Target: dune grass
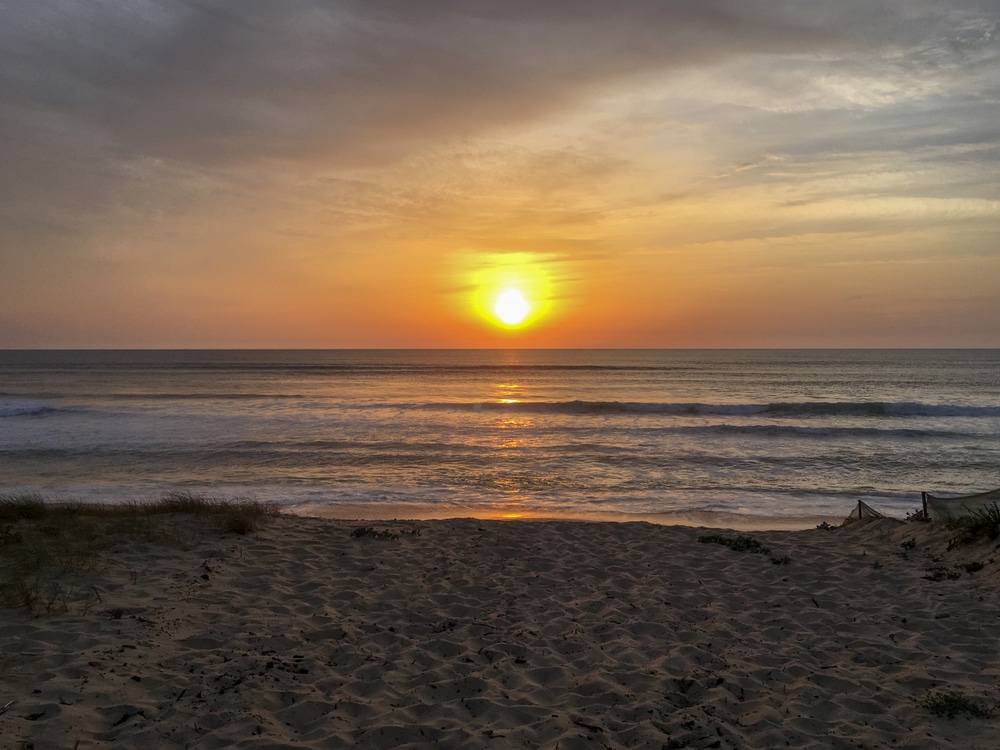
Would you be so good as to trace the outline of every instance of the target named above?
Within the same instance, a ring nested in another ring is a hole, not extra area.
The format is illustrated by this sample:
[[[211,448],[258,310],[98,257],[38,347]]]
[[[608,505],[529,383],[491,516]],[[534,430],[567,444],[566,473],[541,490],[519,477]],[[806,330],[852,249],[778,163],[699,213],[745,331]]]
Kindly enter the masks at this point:
[[[184,540],[181,519],[191,518],[208,530],[220,533],[246,534],[255,531],[264,520],[279,513],[274,506],[247,500],[217,500],[196,495],[179,493],[169,495],[156,502],[119,504],[49,503],[36,494],[0,496],[0,604],[52,613],[66,610],[70,601],[83,601],[85,607],[100,597],[93,580],[108,562],[107,552],[120,545],[135,542],[182,544]]]
[[[116,522],[120,526],[126,527],[137,522],[171,514],[189,514],[213,524],[222,532],[245,534],[256,530],[262,520],[278,514],[277,507],[252,500],[223,500],[185,493],[172,493],[157,501],[148,503],[131,502],[118,504],[48,503],[40,496],[32,494],[24,495],[0,496],[0,524],[8,525],[19,521],[76,526],[84,526],[90,521]]]
[[[987,505],[951,522],[951,528],[957,532],[956,536],[950,541],[949,548],[956,546],[973,543],[985,537],[994,542],[1000,535],[1000,505],[994,502]]]

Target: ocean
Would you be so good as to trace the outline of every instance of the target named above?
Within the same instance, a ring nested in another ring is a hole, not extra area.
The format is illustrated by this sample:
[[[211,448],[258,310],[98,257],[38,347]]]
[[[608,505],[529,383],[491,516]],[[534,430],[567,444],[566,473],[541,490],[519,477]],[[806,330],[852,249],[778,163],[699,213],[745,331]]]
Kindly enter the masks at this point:
[[[600,350],[226,351],[0,351],[0,495],[35,493],[47,499],[114,502],[151,500],[176,492],[277,502],[302,512],[345,517],[398,518],[466,516],[521,518],[558,517],[644,520],[742,528],[792,528],[842,520],[860,500],[891,516],[902,517],[920,507],[920,492],[967,494],[1000,487],[1000,350]]]

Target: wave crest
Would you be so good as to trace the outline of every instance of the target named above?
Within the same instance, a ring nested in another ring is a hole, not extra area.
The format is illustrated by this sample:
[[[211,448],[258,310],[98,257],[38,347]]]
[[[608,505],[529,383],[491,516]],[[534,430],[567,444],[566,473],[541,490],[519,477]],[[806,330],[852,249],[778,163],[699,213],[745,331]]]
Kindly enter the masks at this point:
[[[744,404],[718,404],[696,403],[594,401],[574,400],[558,402],[503,402],[435,403],[415,405],[421,409],[511,413],[583,415],[618,414],[681,416],[689,415],[724,416],[743,416],[762,415],[796,417],[854,416],[861,417],[1000,417],[1000,406],[976,406],[929,404],[910,402],[816,402]]]
[[[0,418],[42,414],[53,409],[43,402],[29,401],[0,401]]]

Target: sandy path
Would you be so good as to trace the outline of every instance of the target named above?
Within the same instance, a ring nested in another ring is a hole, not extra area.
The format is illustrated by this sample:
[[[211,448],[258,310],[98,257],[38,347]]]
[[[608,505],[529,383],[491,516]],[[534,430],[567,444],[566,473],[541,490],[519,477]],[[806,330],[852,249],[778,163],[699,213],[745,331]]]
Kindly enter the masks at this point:
[[[0,717],[2,747],[245,748],[427,747],[689,748],[1000,748],[998,719],[936,717],[919,703],[931,691],[956,691],[994,703],[1000,696],[1000,601],[994,543],[946,553],[947,534],[924,525],[875,524],[849,530],[753,533],[791,563],[777,566],[768,557],[696,541],[705,530],[637,524],[477,521],[378,522],[375,528],[420,532],[395,538],[351,538],[357,523],[282,517],[251,537],[203,536],[184,548],[140,545],[116,551],[99,588],[102,601],[88,611],[40,616],[0,609],[0,706],[15,701]],[[928,567],[954,565],[976,559],[986,564],[982,571],[936,582],[925,579]],[[901,544],[912,537],[916,545],[905,554]]]

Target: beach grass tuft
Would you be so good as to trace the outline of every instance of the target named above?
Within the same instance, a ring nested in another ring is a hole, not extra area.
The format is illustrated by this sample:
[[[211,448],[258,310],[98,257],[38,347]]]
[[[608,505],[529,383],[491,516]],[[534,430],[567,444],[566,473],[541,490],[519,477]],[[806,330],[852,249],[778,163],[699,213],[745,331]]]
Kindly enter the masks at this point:
[[[765,554],[770,554],[770,549],[759,541],[748,536],[726,537],[718,534],[699,536],[698,541],[702,543],[714,543],[726,546],[735,551]]]
[[[943,564],[937,564],[927,568],[927,574],[921,578],[936,582],[948,580],[955,580],[961,578],[961,571],[951,568]]]
[[[53,613],[67,610],[70,601],[82,601],[84,607],[100,596],[92,582],[107,563],[107,552],[118,546],[132,542],[183,544],[186,538],[179,518],[185,516],[218,533],[246,534],[255,531],[265,519],[279,514],[276,507],[250,500],[219,500],[188,494],[171,494],[153,503],[94,504],[86,503],[47,503],[38,495],[0,496],[0,604]]]
[[[0,523],[24,520],[36,520],[43,517],[48,509],[41,496],[34,494],[23,494],[19,495],[8,495],[0,496]]]
[[[759,541],[749,536],[741,535],[734,538],[716,534],[700,536],[697,542],[720,544],[738,552],[746,552],[770,556],[771,564],[782,565],[790,564],[791,558],[786,555],[771,555],[771,549]]]
[[[389,529],[377,530],[374,527],[366,526],[364,527],[357,527],[352,530],[350,536],[353,538],[378,538],[395,540],[400,538],[400,536],[419,536],[421,532],[417,529],[406,529],[394,532]]]
[[[1000,537],[1000,504],[993,502],[950,523],[951,527],[959,533],[949,542],[949,548],[973,543],[984,537],[992,541]]]
[[[280,514],[276,506],[249,499],[221,500],[185,493],[172,493],[151,507],[152,513],[188,513],[200,518],[215,519],[221,532],[244,535],[256,531],[263,520]]]
[[[929,692],[921,702],[921,706],[937,716],[952,719],[963,714],[976,718],[990,718],[994,715],[995,707],[987,704],[982,701],[970,698],[959,692],[951,692],[941,693]]]
[[[399,538],[399,535],[394,533],[387,529],[379,531],[372,527],[358,527],[351,531],[351,538],[377,538],[390,539],[394,540]]]

